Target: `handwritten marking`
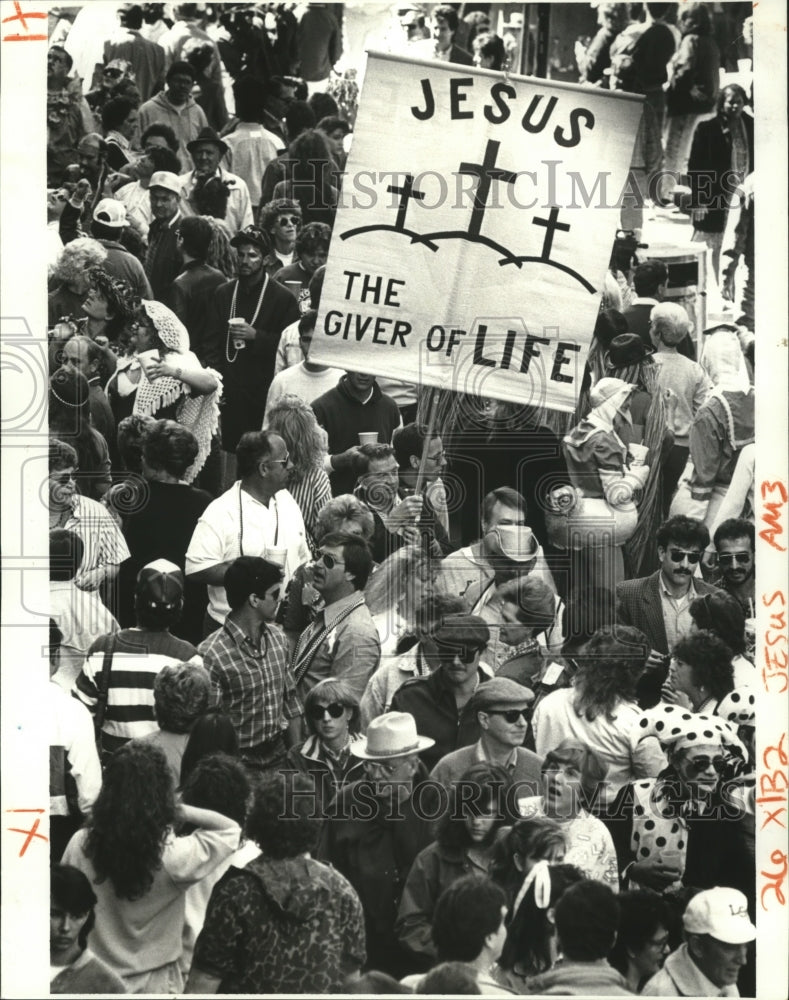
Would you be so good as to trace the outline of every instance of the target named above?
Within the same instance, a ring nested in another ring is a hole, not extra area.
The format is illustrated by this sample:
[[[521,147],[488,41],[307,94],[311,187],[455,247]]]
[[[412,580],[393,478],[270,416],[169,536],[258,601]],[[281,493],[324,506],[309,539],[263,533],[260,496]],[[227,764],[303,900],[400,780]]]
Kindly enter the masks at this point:
[[[758,533],[761,538],[778,551],[786,553],[786,547],[777,543],[776,537],[784,535],[784,529],[781,520],[782,508],[785,508],[789,496],[785,485],[780,481],[763,481],[760,488],[761,496],[764,502],[765,512],[761,514],[761,519],[767,526]],[[766,495],[778,492],[780,501],[768,500]]]
[[[40,822],[40,816],[37,816],[30,830],[18,828],[8,828],[9,832],[16,832],[25,835],[26,839],[21,848],[18,856],[22,857],[26,854],[27,849],[34,838],[43,839],[46,843],[49,839],[43,834],[37,832]],[[15,813],[36,813],[43,814],[46,810],[40,809],[7,809],[6,812]]]
[[[24,13],[18,0],[14,0],[15,14],[2,19],[3,24],[19,21],[25,33],[12,34],[4,36],[3,41],[47,41],[47,34],[31,34],[27,23],[27,19],[46,19],[49,15],[39,12],[32,12]]]

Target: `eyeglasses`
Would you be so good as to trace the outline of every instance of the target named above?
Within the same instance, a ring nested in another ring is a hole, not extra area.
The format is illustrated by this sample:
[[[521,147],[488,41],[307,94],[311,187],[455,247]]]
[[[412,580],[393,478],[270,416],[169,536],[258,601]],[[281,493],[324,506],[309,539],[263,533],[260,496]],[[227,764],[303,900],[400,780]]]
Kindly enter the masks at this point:
[[[337,702],[326,705],[315,704],[308,711],[308,717],[314,721],[323,721],[326,711],[332,719],[338,719],[343,715],[346,706]]]
[[[721,755],[711,759],[706,757],[699,757],[688,760],[690,769],[698,775],[703,773],[713,767],[718,774],[722,774],[725,770],[727,765],[726,758]]]
[[[367,760],[366,764],[369,770],[380,770],[390,776],[395,775],[403,760],[383,761],[377,761]]]
[[[692,565],[698,563],[701,557],[701,552],[683,550],[673,547],[669,549],[669,554],[673,563],[681,563],[685,558]]]
[[[522,717],[524,721],[528,722],[529,716],[529,710],[525,708],[518,710],[486,710],[487,714],[492,715],[498,715],[504,718],[507,723],[512,724],[516,724]]]
[[[345,562],[328,553],[321,552],[319,557],[315,562],[322,563],[326,569],[331,570],[338,565],[345,565]]]
[[[115,79],[119,78],[123,75],[123,71],[119,69],[115,68],[105,68],[103,71],[103,75],[107,77]]]
[[[289,453],[286,453],[283,459],[271,459],[267,460],[266,465],[280,464],[286,466],[290,459]]]
[[[717,556],[720,565],[731,565],[735,563],[738,565],[746,565],[750,561],[752,557],[750,553],[724,553]]]
[[[480,651],[479,647],[473,647],[449,645],[436,642],[436,648],[438,657],[443,660],[453,663],[456,657],[460,659],[462,663],[468,665],[472,663]]]
[[[289,216],[280,216],[277,220],[277,224],[282,227],[288,225],[292,225],[297,227],[301,224],[301,220],[299,217]]]

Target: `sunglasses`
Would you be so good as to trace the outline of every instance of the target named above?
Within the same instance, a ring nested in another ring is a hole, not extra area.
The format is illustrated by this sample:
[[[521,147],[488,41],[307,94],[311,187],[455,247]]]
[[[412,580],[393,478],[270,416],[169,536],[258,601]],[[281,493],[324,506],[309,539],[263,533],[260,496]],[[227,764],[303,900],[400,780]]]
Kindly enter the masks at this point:
[[[103,71],[103,75],[110,78],[115,79],[119,78],[123,75],[123,71],[119,69],[115,68],[105,68]]]
[[[438,657],[442,660],[453,662],[456,657],[460,659],[462,663],[468,665],[472,663],[480,651],[478,647],[459,646],[442,644],[437,642],[436,647]]]
[[[498,715],[504,718],[507,723],[514,724],[518,722],[522,717],[524,721],[528,722],[529,716],[528,708],[517,710],[487,710],[487,714],[492,715]]]
[[[746,565],[752,558],[750,553],[725,553],[717,556],[720,565],[732,565],[735,563],[738,565]]]
[[[332,719],[339,719],[343,714],[345,710],[345,706],[337,702],[326,705],[322,705],[318,704],[311,707],[308,712],[309,718],[314,721],[323,721],[326,711]]]
[[[270,459],[265,463],[266,465],[279,464],[286,466],[290,459],[289,453],[286,453],[285,457],[281,459]]]
[[[691,565],[694,565],[698,563],[701,557],[701,552],[689,551],[676,548],[671,548],[668,552],[673,563],[680,563],[686,558]]]
[[[345,565],[345,562],[328,553],[320,553],[320,557],[315,561],[323,564],[327,570],[331,570],[338,565]]]
[[[298,227],[301,223],[301,219],[297,217],[287,216],[282,216],[277,219],[278,225],[283,227],[287,225],[292,225]]]
[[[711,765],[718,774],[722,774],[725,770],[727,765],[726,758],[722,756],[719,756],[714,758],[700,757],[689,760],[689,767],[696,775],[701,774],[708,770]]]

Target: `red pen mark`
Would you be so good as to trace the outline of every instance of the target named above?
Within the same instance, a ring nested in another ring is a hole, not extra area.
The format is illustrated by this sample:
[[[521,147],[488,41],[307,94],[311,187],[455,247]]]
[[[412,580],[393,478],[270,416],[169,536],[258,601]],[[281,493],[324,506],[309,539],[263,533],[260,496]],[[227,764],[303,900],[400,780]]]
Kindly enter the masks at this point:
[[[8,828],[9,832],[17,832],[21,834],[26,835],[26,839],[19,853],[19,857],[23,857],[28,847],[34,838],[38,838],[46,841],[49,839],[44,835],[37,832],[40,822],[40,817],[37,817],[29,830],[17,828]],[[44,813],[45,809],[10,809],[5,812],[18,813]]]
[[[787,503],[789,496],[785,485],[779,481],[772,482],[764,481],[761,485],[761,495],[765,509],[761,516],[761,520],[768,526],[759,532],[759,537],[761,538],[778,551],[785,552],[787,548],[776,541],[776,537],[784,534],[784,528],[781,522],[782,509]],[[779,496],[779,501],[767,501],[767,494],[777,492]]]
[[[47,41],[47,34],[31,34],[27,23],[27,19],[45,19],[49,16],[45,13],[37,12],[24,13],[18,0],[14,0],[15,14],[2,19],[2,24],[19,21],[25,33],[9,34],[4,37],[2,41],[22,41],[26,40]]]

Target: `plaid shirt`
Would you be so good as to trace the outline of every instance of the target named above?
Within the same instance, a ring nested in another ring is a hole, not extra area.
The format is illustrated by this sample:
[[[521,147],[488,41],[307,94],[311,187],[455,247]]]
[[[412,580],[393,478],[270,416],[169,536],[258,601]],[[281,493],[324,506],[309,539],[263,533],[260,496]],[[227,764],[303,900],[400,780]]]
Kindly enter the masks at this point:
[[[242,751],[272,739],[286,729],[288,721],[301,715],[302,709],[288,664],[288,649],[284,634],[276,625],[264,625],[260,645],[253,642],[229,616],[224,625],[201,643],[199,647],[222,707],[233,723]]]

